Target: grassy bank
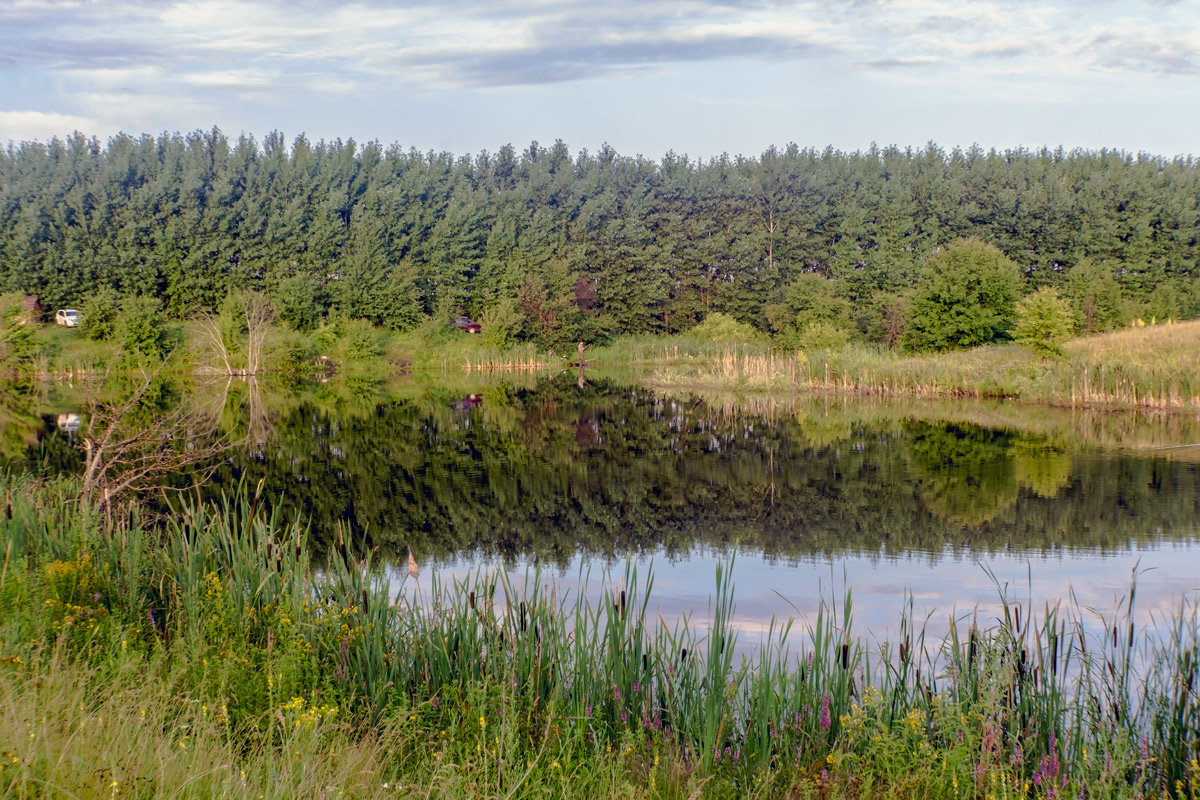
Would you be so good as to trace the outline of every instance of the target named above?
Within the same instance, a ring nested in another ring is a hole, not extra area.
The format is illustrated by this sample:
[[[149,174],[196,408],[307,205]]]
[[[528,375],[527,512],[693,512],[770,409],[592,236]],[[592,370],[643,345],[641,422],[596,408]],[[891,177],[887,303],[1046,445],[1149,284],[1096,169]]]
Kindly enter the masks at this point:
[[[851,396],[1003,398],[1061,407],[1200,412],[1200,322],[1196,321],[1135,327],[1067,342],[1063,358],[1043,357],[1020,345],[992,345],[964,351],[916,355],[882,347],[859,345],[804,351],[783,350],[767,341],[715,340],[694,333],[667,337],[623,336],[602,347],[587,346],[583,356],[589,367],[622,374],[660,388],[696,390],[726,389],[747,393],[833,393]],[[489,327],[474,336],[432,319],[404,333],[376,329],[361,321],[330,320],[314,331],[302,333],[267,325],[254,360],[266,374],[327,377],[338,372],[379,378],[413,372],[421,375],[538,373],[565,369],[579,359],[574,345],[561,353],[514,341]],[[116,341],[92,342],[76,329],[40,326],[29,368],[35,375],[63,380],[102,374],[114,363],[140,368],[143,361],[122,351]],[[223,352],[201,320],[166,326],[161,346],[173,348],[177,365],[196,374],[222,374],[245,369],[249,351],[242,333],[230,333]],[[725,335],[754,332],[745,326]]]
[[[742,345],[697,342],[683,338],[676,341],[626,340],[598,353],[600,363],[641,362],[650,371],[648,382],[663,389],[709,389],[721,387],[747,392],[819,392],[882,397],[976,397],[1013,399],[1061,407],[1200,411],[1200,321],[1131,328],[1067,342],[1064,358],[1044,358],[1019,345],[996,345],[932,355],[907,355],[894,350],[857,346],[828,351],[780,352],[762,344]]]
[[[876,642],[855,633],[851,597],[831,599],[809,631],[781,624],[751,665],[733,662],[733,588],[718,570],[703,630],[648,614],[653,579],[629,570],[598,604],[564,596],[536,575],[521,583],[488,573],[448,587],[419,576],[423,605],[400,604],[375,570],[337,554],[317,569],[310,567],[302,530],[263,517],[253,500],[185,510],[161,530],[145,531],[132,513],[111,527],[77,513],[71,483],[4,480],[0,536],[0,788],[11,797],[299,797],[452,796],[475,797],[1196,797],[1200,791],[1200,704],[1196,679],[1198,611],[1192,599],[1153,631],[1132,625],[1135,593],[1103,621],[1071,606],[1032,612],[1010,602],[999,620],[955,627],[946,642],[925,642],[920,621],[905,615],[897,642]]]

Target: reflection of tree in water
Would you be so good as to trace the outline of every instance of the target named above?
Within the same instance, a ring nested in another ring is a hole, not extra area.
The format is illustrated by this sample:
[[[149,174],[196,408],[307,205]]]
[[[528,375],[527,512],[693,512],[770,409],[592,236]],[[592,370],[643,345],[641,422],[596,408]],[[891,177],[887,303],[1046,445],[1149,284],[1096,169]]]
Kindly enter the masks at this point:
[[[1039,497],[1052,500],[1071,483],[1075,460],[1062,441],[1047,441],[1024,435],[960,425],[936,425],[925,422],[908,423],[910,460],[924,500],[931,511],[942,518],[973,527],[993,519],[1017,503],[1020,489],[1026,487]]]
[[[213,498],[245,479],[251,486],[264,477],[264,502],[284,514],[311,522],[316,553],[336,541],[339,525],[356,540],[380,548],[379,557],[405,558],[410,544],[420,559],[486,553],[510,557],[524,553],[562,564],[580,551],[617,556],[650,548],[675,553],[736,543],[773,557],[796,558],[848,553],[897,554],[971,548],[972,552],[1068,546],[1118,547],[1160,535],[1192,534],[1200,514],[1200,482],[1196,466],[1149,458],[1100,456],[1029,436],[958,425],[887,421],[849,421],[834,409],[772,419],[724,410],[690,397],[674,398],[597,381],[580,390],[570,375],[513,388],[484,386],[482,403],[464,405],[460,401],[479,386],[423,390],[417,399],[385,402],[371,386],[344,387],[332,382],[303,393],[270,396],[270,439],[223,464],[207,489]],[[65,469],[76,456],[53,432],[40,447]],[[229,415],[249,404],[246,389],[235,384],[224,399]]]
[[[923,422],[915,422],[905,426],[910,438],[908,448],[910,460],[923,498],[931,511],[942,518],[973,526],[992,519],[1017,501],[1019,489],[1011,451],[1014,435],[1003,432],[954,425],[938,426]]]
[[[1018,437],[1012,448],[1015,474],[1020,486],[1027,487],[1040,497],[1052,500],[1071,483],[1075,460],[1069,451],[1065,442],[1059,441],[1040,442],[1026,437]]]
[[[580,550],[613,555],[653,548],[682,553],[698,546],[723,547],[735,543],[787,558],[849,552],[885,553],[1069,545],[1116,546],[1147,535],[1146,496],[1117,507],[1113,494],[1155,494],[1141,472],[1156,468],[1181,478],[1185,488],[1158,509],[1180,525],[1195,512],[1195,470],[1143,460],[1115,478],[1111,462],[1081,461],[1073,481],[1070,454],[1030,437],[963,426],[911,423],[881,428],[813,414],[783,420],[723,412],[694,399],[664,397],[642,390],[590,382],[582,391],[571,381],[546,380],[530,388],[486,391],[484,403],[463,409],[461,390],[432,391],[420,400],[380,403],[372,412],[345,415],[302,404],[277,418],[274,439],[265,457],[227,466],[222,481],[267,478],[269,500],[287,515],[298,513],[312,521],[318,551],[340,523],[385,555],[402,556],[410,544],[422,559],[482,552],[508,556],[531,553],[561,563]],[[1060,498],[1046,499],[1059,484]]]

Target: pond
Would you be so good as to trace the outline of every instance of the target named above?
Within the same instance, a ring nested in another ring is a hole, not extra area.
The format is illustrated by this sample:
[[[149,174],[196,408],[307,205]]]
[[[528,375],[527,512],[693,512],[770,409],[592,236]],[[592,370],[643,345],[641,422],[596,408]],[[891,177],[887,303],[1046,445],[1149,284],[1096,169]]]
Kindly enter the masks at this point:
[[[398,592],[427,593],[434,575],[446,581],[481,568],[508,570],[518,581],[533,569],[565,590],[596,592],[605,580],[617,581],[629,561],[654,574],[652,608],[669,621],[688,611],[703,626],[716,564],[731,563],[743,647],[753,646],[776,617],[810,621],[821,603],[853,594],[855,631],[883,638],[894,632],[905,604],[936,633],[951,615],[995,617],[1001,592],[1037,611],[1062,599],[1109,613],[1137,576],[1139,613],[1168,612],[1200,583],[1200,427],[1194,419],[1047,410],[1001,404],[758,399],[657,390],[600,379],[578,385],[571,375],[507,382],[483,377],[442,386],[412,382],[402,399],[364,395],[351,404],[307,396],[274,403],[250,446],[223,463],[205,489],[210,496],[261,480],[264,504],[310,523],[316,554],[350,541],[389,565]],[[79,418],[45,415],[54,440],[75,436]],[[408,578],[410,549],[421,578]]]

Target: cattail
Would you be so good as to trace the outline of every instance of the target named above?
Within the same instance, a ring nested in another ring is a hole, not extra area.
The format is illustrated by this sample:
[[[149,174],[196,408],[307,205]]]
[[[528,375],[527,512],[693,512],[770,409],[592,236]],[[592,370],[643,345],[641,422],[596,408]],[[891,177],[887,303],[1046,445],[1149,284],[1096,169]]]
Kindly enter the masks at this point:
[[[841,665],[844,670],[849,668],[849,654],[850,646],[848,640],[841,645]]]

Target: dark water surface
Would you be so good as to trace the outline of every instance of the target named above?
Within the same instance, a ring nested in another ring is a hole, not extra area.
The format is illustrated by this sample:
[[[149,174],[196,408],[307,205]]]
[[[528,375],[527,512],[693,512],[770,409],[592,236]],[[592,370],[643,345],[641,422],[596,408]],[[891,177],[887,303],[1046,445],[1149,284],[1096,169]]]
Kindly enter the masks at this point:
[[[266,503],[310,521],[318,555],[342,538],[376,550],[376,558],[392,563],[399,591],[417,592],[419,583],[406,577],[410,547],[427,592],[434,573],[447,580],[482,567],[507,569],[518,577],[535,568],[565,588],[580,589],[581,575],[590,573],[590,592],[631,560],[655,574],[652,604],[668,619],[689,608],[702,624],[717,562],[733,561],[739,624],[753,640],[773,616],[811,619],[820,601],[853,591],[856,629],[881,635],[893,630],[907,596],[917,616],[938,628],[950,614],[994,614],[1000,589],[1038,609],[1074,593],[1078,604],[1109,612],[1137,569],[1141,613],[1169,609],[1200,584],[1200,453],[1197,421],[1049,411],[1010,406],[748,401],[669,394],[599,381],[581,387],[559,376],[516,387],[490,382],[475,390],[428,388],[403,401],[363,402],[339,409],[306,402],[281,405],[254,447],[234,455],[207,486],[211,495],[261,478]]]
[[[740,625],[753,641],[774,616],[811,620],[819,603],[852,591],[857,629],[883,636],[894,629],[907,594],[917,617],[942,630],[949,615],[994,614],[1001,589],[1036,610],[1070,595],[1082,606],[1110,613],[1137,571],[1140,613],[1171,610],[1184,592],[1200,587],[1200,470],[1190,428],[1178,420],[1144,419],[1136,424],[1112,415],[1053,414],[1016,408],[965,406],[932,412],[927,403],[897,408],[820,401],[762,408],[614,385],[544,381],[523,389],[497,387],[378,405],[369,413],[346,417],[301,407],[275,421],[272,441],[222,473],[222,481],[266,478],[267,495],[286,512],[307,514],[318,538],[327,544],[339,525],[390,561],[401,591],[417,592],[417,581],[406,580],[408,547],[412,549],[428,591],[432,572],[446,580],[482,567],[507,569],[518,579],[534,568],[560,585],[597,592],[607,573],[616,581],[629,558],[655,575],[653,603],[668,620],[687,610],[703,625],[716,562],[733,562]]]

